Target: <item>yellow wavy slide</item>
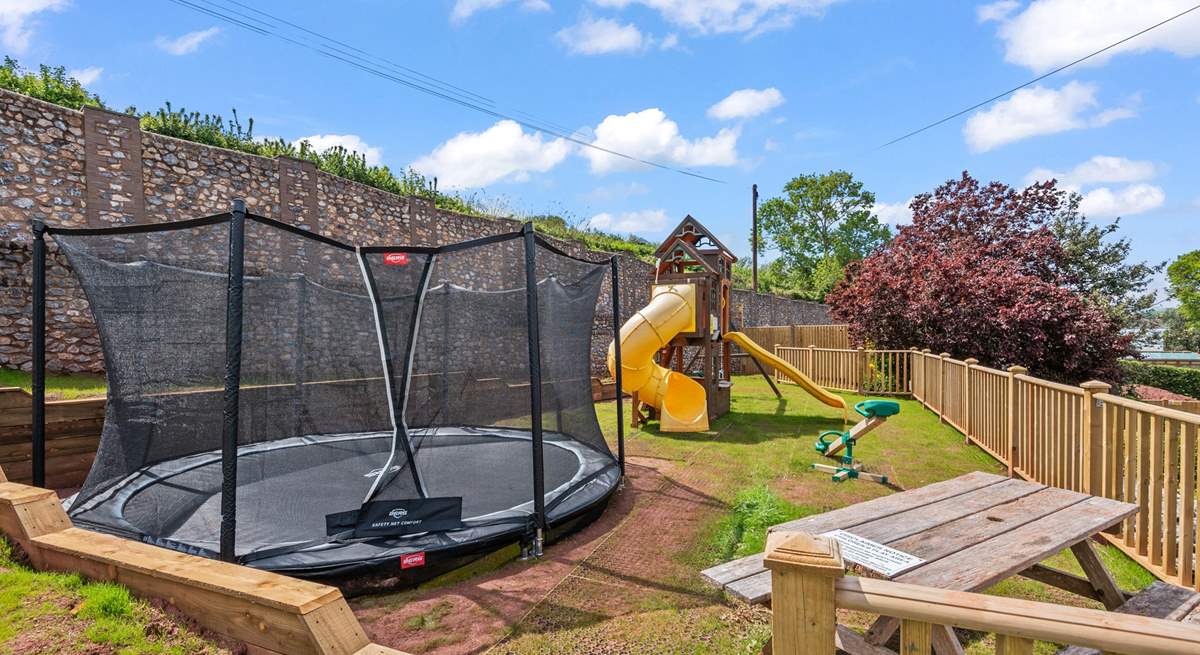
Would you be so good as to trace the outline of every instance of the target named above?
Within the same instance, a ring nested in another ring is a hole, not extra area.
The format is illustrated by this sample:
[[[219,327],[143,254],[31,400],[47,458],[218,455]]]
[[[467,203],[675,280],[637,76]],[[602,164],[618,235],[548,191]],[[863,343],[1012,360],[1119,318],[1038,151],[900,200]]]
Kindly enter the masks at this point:
[[[765,349],[743,333],[734,331],[726,333],[723,338],[736,344],[761,363],[773,368],[797,383],[800,387],[826,405],[846,411],[847,405],[842,398],[825,390],[803,373]]]
[[[657,364],[654,355],[678,334],[696,330],[696,286],[688,284],[657,285],[652,288],[650,303],[627,321],[620,330],[622,354],[622,390],[627,393],[637,393],[639,400],[656,408],[660,417],[660,430],[667,432],[697,432],[709,430],[705,387],[683,373],[672,371]],[[614,376],[616,372],[614,348],[611,344],[608,354],[608,368]]]

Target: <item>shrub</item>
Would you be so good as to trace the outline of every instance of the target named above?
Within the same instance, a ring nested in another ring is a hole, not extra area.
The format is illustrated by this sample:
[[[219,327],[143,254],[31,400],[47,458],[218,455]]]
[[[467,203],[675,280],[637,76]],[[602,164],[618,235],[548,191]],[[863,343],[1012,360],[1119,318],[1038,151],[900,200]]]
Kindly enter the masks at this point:
[[[1200,399],[1200,369],[1152,364],[1134,360],[1122,360],[1120,364],[1125,373],[1125,382],[1129,384],[1138,384],[1156,387],[1172,392]]]
[[[105,107],[99,97],[90,93],[76,80],[68,75],[64,67],[52,68],[44,65],[40,66],[38,73],[24,70],[15,59],[6,56],[0,70],[0,87],[48,102],[78,110],[86,106]]]

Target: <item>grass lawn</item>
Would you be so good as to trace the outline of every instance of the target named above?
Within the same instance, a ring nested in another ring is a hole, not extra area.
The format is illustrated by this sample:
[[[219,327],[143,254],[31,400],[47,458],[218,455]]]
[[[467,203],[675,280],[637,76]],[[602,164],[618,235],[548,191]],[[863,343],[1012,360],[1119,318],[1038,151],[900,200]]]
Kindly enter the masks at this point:
[[[48,375],[46,381],[46,395],[48,400],[67,400],[97,397],[102,397],[106,395],[106,382],[104,376],[84,375]],[[30,392],[32,381],[30,372],[5,369],[0,369],[0,387],[20,387]]]
[[[477,568],[475,586],[461,575],[444,585],[437,581],[421,590],[355,601],[356,611],[375,640],[416,653],[448,654],[474,652],[534,654],[581,653],[757,653],[770,634],[768,612],[726,599],[703,582],[697,571],[714,564],[762,550],[766,526],[893,493],[893,489],[863,480],[833,484],[826,475],[809,469],[819,458],[812,445],[819,431],[844,428],[841,412],[823,406],[793,385],[780,385],[785,398],[777,400],[759,375],[734,378],[732,410],[702,434],[668,434],[650,428],[627,432],[629,506],[608,510],[615,524],[587,546],[589,554],[509,620],[497,620],[491,605],[511,601],[525,577],[551,565],[569,545],[550,547],[546,560]],[[910,489],[978,470],[1002,473],[1003,467],[914,401],[901,400],[902,411],[861,442],[854,453],[873,471],[883,472],[900,488]],[[1080,606],[1097,605],[1030,580],[1017,579],[998,585],[988,593]],[[1101,554],[1123,588],[1140,589],[1154,579],[1120,552],[1106,547]],[[614,440],[615,403],[598,404],[601,422],[610,440]],[[970,635],[965,645],[970,654],[994,652],[990,636]],[[1061,569],[1080,571],[1068,550],[1048,563]],[[842,614],[843,623],[864,630],[872,617]],[[1040,643],[1038,653],[1054,652],[1052,645]],[[853,394],[841,394],[852,404],[864,398]],[[482,628],[489,619],[496,627]]]
[[[206,640],[190,631],[178,620],[163,610],[143,601],[133,599],[125,588],[111,583],[88,583],[80,575],[36,572],[15,561],[8,543],[0,538],[0,652],[34,655],[97,655],[103,653],[119,653],[123,655],[181,655],[230,653],[228,649]]]

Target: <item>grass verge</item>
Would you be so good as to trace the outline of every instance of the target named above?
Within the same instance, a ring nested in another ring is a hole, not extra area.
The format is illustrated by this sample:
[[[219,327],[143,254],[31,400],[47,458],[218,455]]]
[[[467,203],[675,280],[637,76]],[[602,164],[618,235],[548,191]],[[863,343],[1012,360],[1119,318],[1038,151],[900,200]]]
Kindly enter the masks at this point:
[[[35,571],[16,561],[11,543],[0,539],[0,653],[81,655],[99,653],[119,653],[123,655],[213,655],[230,652],[189,631],[163,611],[131,596],[127,589],[112,583],[87,581],[79,575]]]
[[[87,398],[102,397],[106,396],[106,381],[103,376],[83,375],[47,375],[46,384],[47,399],[56,400],[70,400]],[[27,391],[31,391],[32,377],[30,372],[7,369],[0,369],[0,387],[19,387]]]

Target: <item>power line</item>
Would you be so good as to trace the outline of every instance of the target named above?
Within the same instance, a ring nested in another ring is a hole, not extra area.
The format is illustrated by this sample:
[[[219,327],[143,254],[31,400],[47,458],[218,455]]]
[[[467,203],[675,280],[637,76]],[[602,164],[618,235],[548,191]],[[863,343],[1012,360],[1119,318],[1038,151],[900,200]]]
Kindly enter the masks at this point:
[[[1105,52],[1166,24],[1200,8],[1199,4],[1107,46],[1048,72],[1029,81],[946,117],[880,145],[875,150],[884,148],[933,128],[988,104],[1049,77],[1064,70]]]
[[[603,147],[577,137],[575,131],[552,127],[552,123],[534,117],[522,118],[512,115],[518,113],[528,116],[522,112],[502,112],[485,97],[377,56],[368,54],[357,48],[233,0],[226,1],[282,24],[291,26],[317,38],[325,44],[293,38],[267,22],[226,6],[218,5],[210,0],[167,0],[173,3],[239,27],[261,36],[273,37],[343,63],[380,78],[495,118],[512,121],[526,128],[568,141],[574,144],[634,162],[704,180],[724,184],[722,180]]]

